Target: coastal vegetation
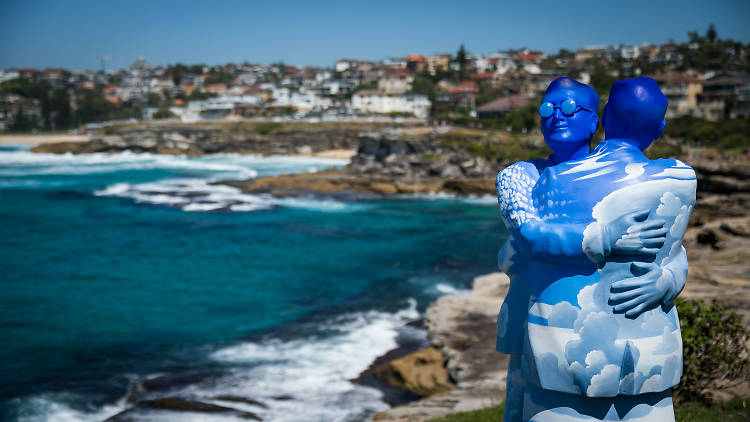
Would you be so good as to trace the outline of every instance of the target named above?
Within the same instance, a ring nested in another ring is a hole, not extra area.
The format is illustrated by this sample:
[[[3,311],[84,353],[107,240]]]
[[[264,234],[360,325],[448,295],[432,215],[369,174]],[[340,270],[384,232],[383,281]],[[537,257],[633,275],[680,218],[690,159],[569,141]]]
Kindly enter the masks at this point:
[[[701,300],[689,300],[678,298],[676,304],[681,323],[683,346],[683,375],[680,383],[674,390],[675,399],[682,402],[697,402],[709,406],[713,400],[713,394],[719,389],[728,387],[728,382],[747,377],[750,363],[748,345],[750,337],[739,316],[723,302],[717,301],[708,304]]]

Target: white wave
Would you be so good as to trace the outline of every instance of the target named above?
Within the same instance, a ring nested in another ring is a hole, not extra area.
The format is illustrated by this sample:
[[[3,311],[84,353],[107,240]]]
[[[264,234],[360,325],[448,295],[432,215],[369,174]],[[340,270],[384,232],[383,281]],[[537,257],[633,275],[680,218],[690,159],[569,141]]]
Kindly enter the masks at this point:
[[[250,194],[244,193],[238,188],[225,185],[209,183],[208,181],[199,179],[168,179],[163,181],[136,184],[122,183],[116,183],[93,193],[97,196],[110,196],[134,199],[138,203],[176,206],[187,212],[202,212],[220,210],[226,210],[242,212],[265,210],[278,206],[325,212],[346,212],[357,211],[367,207],[362,204],[351,204],[328,199],[310,197],[294,198],[277,198],[267,194]]]
[[[435,286],[436,290],[441,293],[446,294],[467,294],[471,291],[467,289],[459,289],[451,285],[442,283],[440,283]]]
[[[323,338],[315,337],[289,341],[273,341],[262,343],[248,343],[227,347],[216,351],[210,356],[215,360],[240,367],[221,387],[222,394],[236,394],[254,398],[268,405],[268,409],[252,409],[264,419],[283,422],[300,420],[300,414],[307,421],[342,421],[365,418],[387,407],[378,390],[352,383],[350,379],[355,378],[378,357],[397,346],[396,340],[406,323],[419,317],[414,300],[410,299],[408,307],[394,314],[373,311],[342,316],[328,322],[326,329],[338,331],[339,335]],[[201,388],[190,390],[194,394],[209,395],[216,392]],[[289,396],[291,400],[277,400],[278,396]]]
[[[498,202],[495,196],[487,194],[483,195],[474,195],[462,196],[454,193],[442,192],[429,192],[431,193],[411,194],[406,194],[398,195],[399,197],[406,198],[423,200],[434,201],[448,200],[459,201],[473,204],[488,205],[494,205]]]
[[[211,359],[229,367],[230,375],[169,391],[170,396],[178,396],[254,413],[263,419],[281,422],[304,420],[314,422],[365,420],[375,413],[388,407],[378,390],[351,382],[377,358],[397,346],[396,338],[400,335],[418,336],[423,340],[426,334],[405,324],[420,317],[415,299],[409,299],[407,307],[395,313],[372,311],[341,315],[323,323],[320,329],[338,334],[325,337],[317,336],[287,341],[274,340],[262,343],[245,343],[219,349],[210,355]],[[86,401],[72,394],[62,393],[14,399],[12,403],[22,422],[70,421],[83,422],[103,420],[131,407],[125,397],[115,403],[91,410],[78,410],[67,403]],[[173,422],[178,421],[210,421],[223,422],[243,420],[237,415],[130,409],[133,420]],[[267,408],[246,403],[216,399],[221,395],[245,397],[261,401]]]
[[[469,203],[487,205],[497,205],[497,197],[493,195],[486,194],[484,195],[470,195],[464,198],[463,197],[463,201]]]
[[[227,160],[220,160],[170,155],[162,155],[146,153],[137,154],[127,151],[112,154],[106,153],[80,154],[39,154],[26,151],[0,151],[0,176],[56,175],[76,175],[102,173],[129,170],[144,170],[163,169],[230,174],[239,178],[257,177],[258,172],[249,166]]]
[[[328,199],[324,199],[312,197],[296,197],[294,198],[273,198],[272,202],[278,205],[293,208],[300,208],[309,210],[313,210],[329,212],[356,211],[368,208],[363,204],[358,204],[346,203]]]
[[[328,167],[344,167],[349,161],[345,160],[307,157],[270,156],[266,157],[250,155],[228,154],[215,154],[198,157],[144,153],[137,154],[127,151],[116,153],[62,154],[33,153],[23,150],[0,150],[0,176],[61,175],[75,175],[104,173],[127,170],[145,170],[162,169],[200,172],[218,174],[225,178],[251,178],[257,176],[310,171]]]
[[[18,422],[91,422],[104,420],[122,411],[126,408],[126,399],[124,398],[113,404],[103,406],[97,409],[89,410],[82,410],[74,408],[67,403],[74,401],[78,401],[81,399],[69,393],[58,393],[54,394],[47,394],[21,399],[15,399],[11,402],[18,411]]]

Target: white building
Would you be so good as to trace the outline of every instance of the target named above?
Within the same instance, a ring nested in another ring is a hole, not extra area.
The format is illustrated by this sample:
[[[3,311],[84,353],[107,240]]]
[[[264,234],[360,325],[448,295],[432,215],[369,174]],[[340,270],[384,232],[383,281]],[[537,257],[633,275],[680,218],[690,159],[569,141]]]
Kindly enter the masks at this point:
[[[194,122],[204,120],[220,120],[232,114],[236,108],[246,106],[256,106],[261,103],[261,99],[253,95],[225,95],[216,97],[203,101],[191,101],[180,117],[183,122]]]
[[[2,83],[9,80],[15,79],[19,77],[19,73],[16,71],[12,70],[8,70],[6,71],[0,70],[0,83]]]
[[[426,95],[414,94],[388,95],[382,92],[373,90],[365,90],[354,93],[351,102],[352,107],[355,111],[363,113],[377,113],[381,114],[400,113],[410,113],[419,118],[426,118],[429,114],[431,103]]]
[[[496,60],[495,69],[495,74],[502,74],[515,71],[517,70],[517,66],[515,61],[509,54],[499,51],[489,54],[488,58]]]
[[[332,106],[332,102],[331,99],[322,97],[313,92],[292,92],[287,88],[276,88],[273,90],[274,102],[274,106],[286,106],[293,107],[301,111],[305,112],[313,110],[324,110]]]
[[[400,73],[388,75],[383,77],[378,80],[378,90],[387,94],[403,94],[412,90],[413,77],[405,72],[400,72]]]

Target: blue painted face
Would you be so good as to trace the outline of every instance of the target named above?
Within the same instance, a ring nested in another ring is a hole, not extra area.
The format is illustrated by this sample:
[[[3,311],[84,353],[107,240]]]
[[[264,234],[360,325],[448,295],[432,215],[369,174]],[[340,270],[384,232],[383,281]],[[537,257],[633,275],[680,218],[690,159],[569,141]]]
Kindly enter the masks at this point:
[[[578,149],[587,144],[596,129],[598,120],[595,112],[581,105],[576,99],[575,91],[563,89],[557,91],[547,92],[538,111],[541,118],[541,128],[546,142],[550,148],[559,153]]]

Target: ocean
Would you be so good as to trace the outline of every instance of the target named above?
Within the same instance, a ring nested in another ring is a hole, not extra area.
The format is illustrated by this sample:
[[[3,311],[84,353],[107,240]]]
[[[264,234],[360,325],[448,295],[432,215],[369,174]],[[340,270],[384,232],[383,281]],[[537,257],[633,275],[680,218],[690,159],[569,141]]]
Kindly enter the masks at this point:
[[[461,199],[445,195],[382,197],[360,195],[284,198],[248,194],[214,182],[343,167],[347,161],[317,158],[216,155],[194,158],[131,153],[70,155],[32,154],[26,146],[0,146],[0,415],[4,421],[101,421],[133,406],[132,400],[178,397],[255,413],[265,421],[364,421],[388,407],[381,391],[352,381],[378,357],[406,342],[427,344],[424,330],[408,323],[419,320],[429,304],[441,295],[469,289],[472,277],[496,270],[496,252],[507,235],[491,197]],[[129,412],[130,420],[240,420],[238,415],[182,413],[140,407]]]

